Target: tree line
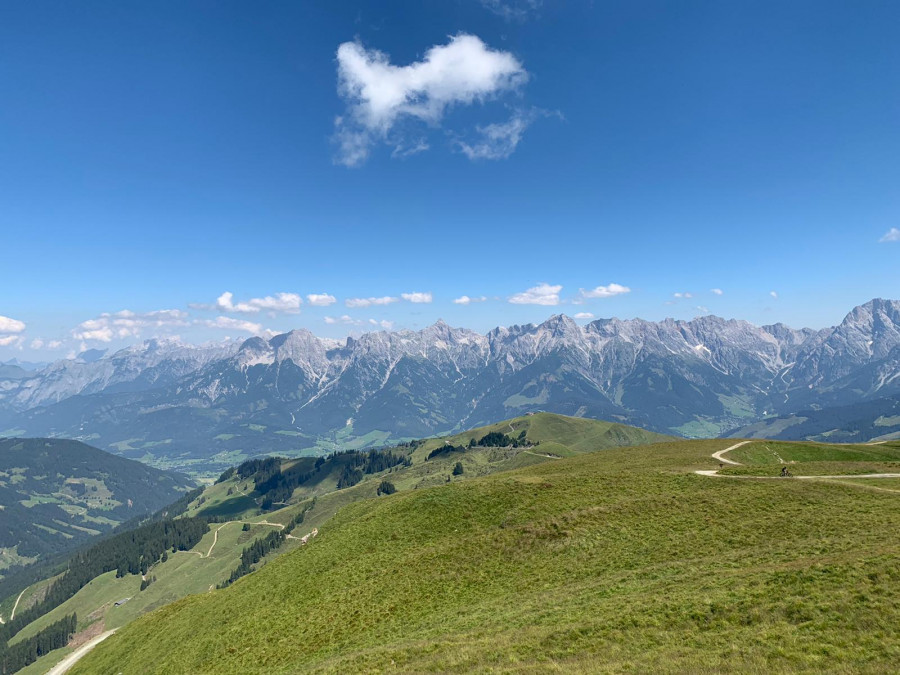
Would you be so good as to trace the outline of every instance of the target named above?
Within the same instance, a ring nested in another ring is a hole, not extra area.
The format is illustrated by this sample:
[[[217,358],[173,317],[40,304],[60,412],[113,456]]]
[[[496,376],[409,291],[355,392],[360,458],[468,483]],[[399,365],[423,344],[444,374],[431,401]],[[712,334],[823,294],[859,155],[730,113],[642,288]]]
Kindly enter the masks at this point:
[[[373,450],[366,452],[350,451],[349,460],[345,465],[338,479],[337,488],[342,489],[353,486],[361,481],[365,475],[378,473],[401,465],[407,467],[413,464],[409,456],[401,454],[396,454],[388,450]]]
[[[208,518],[184,518],[150,523],[111,537],[75,554],[69,558],[64,572],[50,584],[42,600],[26,610],[17,613],[14,619],[0,626],[0,644],[5,644],[22,628],[68,600],[93,579],[103,573],[115,570],[117,577],[144,572],[167,551],[188,550],[194,547],[208,531]]]
[[[518,436],[512,437],[506,434],[496,431],[490,432],[478,439],[473,438],[469,441],[468,446],[459,445],[455,446],[451,444],[447,443],[431,451],[427,456],[426,461],[438,456],[445,455],[456,452],[462,453],[469,449],[476,447],[510,447],[514,448],[523,447],[531,447],[532,443],[527,439],[525,430],[522,430]]]
[[[0,643],[0,674],[7,675],[14,673],[29,665],[42,656],[56,649],[66,646],[71,636],[76,632],[77,622],[77,616],[73,613],[39,631],[36,635],[21,641],[14,645],[10,646],[5,642]]]
[[[298,525],[304,521],[306,513],[315,506],[316,501],[314,497],[289,523],[284,529],[274,531],[263,537],[252,542],[250,546],[244,548],[242,552],[239,566],[234,569],[227,580],[218,585],[218,588],[225,588],[237,580],[253,571],[252,566],[259,562],[270,552],[280,547],[286,540],[288,534]]]
[[[296,488],[318,478],[326,477],[337,466],[342,466],[336,488],[341,489],[357,484],[366,475],[381,472],[400,465],[411,466],[411,459],[405,454],[380,449],[367,451],[351,450],[339,451],[327,456],[317,458],[311,468],[308,462],[298,461],[286,469],[282,468],[285,460],[281,458],[261,458],[248,460],[234,468],[226,470],[216,482],[222,482],[236,475],[242,480],[252,479],[257,493],[262,497],[261,507],[268,511],[273,505],[286,502],[292,495]]]

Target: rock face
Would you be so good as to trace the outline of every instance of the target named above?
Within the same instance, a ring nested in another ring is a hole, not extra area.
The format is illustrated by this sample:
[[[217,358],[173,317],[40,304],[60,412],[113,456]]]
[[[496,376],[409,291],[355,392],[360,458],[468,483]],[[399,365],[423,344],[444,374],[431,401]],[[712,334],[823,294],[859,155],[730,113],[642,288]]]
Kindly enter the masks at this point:
[[[190,346],[175,342],[150,342],[93,360],[60,361],[36,372],[0,380],[0,401],[6,426],[38,433],[88,438],[107,448],[128,440],[135,451],[152,447],[192,457],[207,457],[223,451],[258,452],[373,444],[467,428],[536,410],[605,418],[690,436],[715,436],[771,416],[830,406],[846,406],[900,394],[900,302],[877,299],[853,309],[837,328],[796,330],[780,324],[759,327],[744,321],[707,316],[690,321],[599,319],[582,327],[563,314],[536,325],[498,327],[485,335],[439,322],[421,331],[376,332],[340,341],[319,338],[303,329],[266,339],[252,338],[239,345]]]

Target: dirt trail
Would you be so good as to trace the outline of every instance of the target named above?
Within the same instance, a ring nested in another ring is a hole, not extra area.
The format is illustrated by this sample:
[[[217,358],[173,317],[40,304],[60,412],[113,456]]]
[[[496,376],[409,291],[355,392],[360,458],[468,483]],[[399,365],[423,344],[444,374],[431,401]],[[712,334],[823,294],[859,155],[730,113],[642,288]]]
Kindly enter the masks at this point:
[[[839,481],[845,485],[853,485],[857,487],[872,487],[861,484],[847,483],[845,479],[864,478],[900,478],[900,473],[871,473],[869,474],[821,475],[801,475],[788,477],[801,480],[810,480]],[[718,470],[697,470],[693,473],[700,475],[722,478],[759,480],[786,480],[785,476],[722,475]],[[742,466],[739,462],[725,458],[724,454],[732,450],[752,442],[752,440],[745,440],[710,455],[719,462],[736,466]],[[897,492],[883,488],[874,488],[882,491]]]
[[[722,463],[733,465],[740,465],[739,462],[723,457],[724,454],[754,441],[751,440],[744,440],[712,454],[713,458]]]
[[[48,671],[47,675],[62,675],[67,672],[84,656],[101,642],[116,632],[116,628],[105,632],[94,638],[77,649],[66,657],[50,670]]]
[[[528,450],[523,450],[522,453],[550,459],[563,459],[560,457],[547,454],[543,454],[532,452]]]
[[[227,525],[236,524],[264,525],[276,527],[282,530],[285,529],[285,525],[278,523],[272,523],[264,520],[255,522],[247,521],[228,521],[220,525],[214,532],[214,539],[206,555],[198,554],[202,557],[209,558],[213,550],[217,543],[218,536],[218,532]]]
[[[21,599],[27,589],[24,589],[19,595],[11,611],[10,618],[11,622],[15,617],[15,613]]]

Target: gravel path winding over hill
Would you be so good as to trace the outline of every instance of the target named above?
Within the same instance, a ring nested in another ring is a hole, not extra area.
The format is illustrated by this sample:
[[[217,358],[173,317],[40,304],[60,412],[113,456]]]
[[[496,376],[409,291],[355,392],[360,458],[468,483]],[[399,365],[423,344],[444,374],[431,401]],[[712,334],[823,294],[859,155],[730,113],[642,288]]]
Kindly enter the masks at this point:
[[[801,475],[788,477],[803,480],[829,480],[875,478],[900,478],[900,473],[870,473],[865,474],[823,475]],[[699,475],[723,478],[759,480],[783,480],[787,477],[780,476],[723,475],[717,470],[696,470],[695,473]],[[722,456],[727,452],[752,442],[752,440],[745,440],[710,455],[719,462],[735,466],[743,466],[738,462]],[[877,488],[884,491],[896,492],[896,491]]]
[[[101,642],[116,632],[116,628],[105,632],[97,636],[77,649],[66,657],[50,670],[48,671],[47,675],[62,675],[67,672],[84,656]]]

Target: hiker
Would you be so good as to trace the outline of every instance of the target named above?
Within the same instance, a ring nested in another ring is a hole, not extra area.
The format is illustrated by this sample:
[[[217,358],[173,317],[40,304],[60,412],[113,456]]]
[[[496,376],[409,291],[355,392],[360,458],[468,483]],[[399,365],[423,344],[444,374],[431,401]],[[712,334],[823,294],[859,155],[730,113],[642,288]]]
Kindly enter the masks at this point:
[[[786,466],[782,466],[781,473],[781,477],[783,477],[787,476],[787,468]]]

